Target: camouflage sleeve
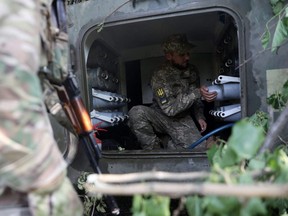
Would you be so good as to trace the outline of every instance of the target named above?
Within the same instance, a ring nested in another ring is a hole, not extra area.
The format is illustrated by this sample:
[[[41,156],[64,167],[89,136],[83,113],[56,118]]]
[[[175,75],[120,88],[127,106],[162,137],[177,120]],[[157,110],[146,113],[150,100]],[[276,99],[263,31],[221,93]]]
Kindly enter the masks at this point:
[[[200,98],[195,100],[193,105],[192,108],[192,113],[196,119],[197,120],[201,119],[206,120],[205,116],[204,115],[204,105]],[[190,68],[190,72],[189,77],[192,89],[195,88],[194,85],[198,87],[200,87],[200,80],[198,68],[194,65],[191,65]]]
[[[43,101],[41,88],[37,73],[39,65],[39,58],[40,44],[37,20],[40,20],[36,9],[36,1],[29,1],[5,1],[2,6],[8,10],[7,17],[3,14],[1,18],[1,25],[0,38],[2,50],[0,56],[1,73],[0,108],[1,124],[0,122],[1,150],[1,170],[0,168],[1,181],[16,189],[23,191],[38,187],[61,174],[65,170],[66,166],[56,145]],[[50,174],[46,173],[46,169],[50,169]]]
[[[195,116],[196,120],[197,120],[201,119],[206,120],[205,116],[204,115],[204,106],[203,102],[199,99],[197,99],[194,103],[192,107],[192,114]]]
[[[206,120],[204,114],[204,105],[200,98],[199,98],[195,100],[194,103],[192,107],[192,114],[196,119],[197,120],[201,119]],[[200,81],[199,72],[198,68],[194,65],[190,65],[189,76],[188,74],[189,78],[191,87],[193,89],[196,87],[194,86],[200,87]]]
[[[43,101],[43,97],[39,80],[37,76],[37,72],[39,67],[41,45],[40,41],[39,24],[40,15],[37,0],[27,0],[23,1],[16,0],[0,1],[0,8],[2,8],[0,15],[0,43],[1,47],[0,60],[0,127],[0,187],[9,187],[17,191],[37,193],[41,188],[41,194],[52,200],[54,196],[65,182],[66,177],[66,164],[57,146]],[[79,199],[75,193],[71,193],[73,198],[70,197],[70,193],[74,189],[70,187],[60,196],[64,196],[65,201],[61,203],[68,209],[74,205],[79,207],[79,211],[74,214],[70,211],[67,215],[81,215],[81,204]],[[49,202],[45,203],[42,201],[36,204],[40,206],[45,206],[45,212],[40,215],[49,215],[52,207]]]
[[[185,91],[186,92],[181,91],[176,94],[175,93],[175,88],[177,88],[177,84],[173,83],[171,83],[171,79],[174,77],[170,77],[164,78],[160,76],[154,76],[151,81],[152,91],[153,89],[154,99],[155,99],[162,110],[167,116],[175,116],[185,111],[191,107],[195,101],[196,100],[200,98],[200,92],[198,88],[190,88]]]

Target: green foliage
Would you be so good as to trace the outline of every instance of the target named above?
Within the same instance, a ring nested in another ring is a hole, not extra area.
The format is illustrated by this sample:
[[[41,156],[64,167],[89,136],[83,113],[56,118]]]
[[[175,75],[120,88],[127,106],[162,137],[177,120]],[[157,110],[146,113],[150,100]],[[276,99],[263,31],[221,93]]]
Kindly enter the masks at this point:
[[[244,159],[251,159],[257,152],[263,143],[265,137],[262,128],[258,127],[255,126],[246,119],[245,119],[236,123],[234,127],[233,128],[231,137],[228,139],[227,146],[230,147],[237,157],[239,161],[237,162],[239,162]]]
[[[267,103],[270,105],[275,109],[280,110],[286,107],[288,100],[288,79],[284,84],[281,91],[278,91],[267,98]]]
[[[252,198],[248,200],[241,201],[234,197],[222,197],[210,196],[205,198],[197,196],[187,198],[186,205],[187,211],[189,216],[204,216],[202,215],[224,216],[237,215],[242,216],[263,215],[267,215],[267,210],[265,205],[260,198]]]
[[[268,182],[272,183],[283,184],[288,181],[288,165],[287,148],[282,146],[277,148],[273,153],[266,152],[262,154],[257,153],[264,140],[264,130],[260,126],[256,126],[248,119],[244,119],[239,122],[233,127],[232,134],[226,144],[211,149],[208,154],[212,162],[211,167],[211,172],[207,182],[217,183],[238,184],[250,184],[254,185],[263,182]],[[234,197],[229,197],[207,196],[202,197],[198,196],[192,196],[187,198],[186,208],[189,216],[198,215],[222,215],[248,216],[255,215],[272,215],[272,211],[275,215],[285,212],[288,207],[288,199],[261,199],[256,197],[244,200]],[[257,114],[253,118],[253,122],[263,122],[257,120]],[[268,170],[270,172],[264,172]],[[260,173],[257,175],[254,173]]]
[[[203,203],[202,208],[205,209],[205,214],[211,215],[228,216],[237,209],[238,200],[236,198],[230,197],[220,197],[212,196],[208,196],[204,198],[203,199]]]
[[[202,205],[203,200],[197,196],[191,196],[187,198],[186,203],[186,208],[189,215],[200,216],[204,215],[203,214],[203,210]]]
[[[265,135],[268,126],[268,114],[259,111],[249,118],[244,119],[236,123],[232,130],[232,134],[226,143],[222,143],[214,146],[207,152],[208,158],[211,163],[211,169],[210,174],[206,181],[211,183],[230,184],[238,185],[243,184],[255,185],[259,183],[268,182],[278,184],[285,184],[288,180],[288,165],[287,148],[283,146],[278,147],[273,153],[267,152],[260,154],[258,152],[264,141]],[[288,207],[288,199],[266,199],[255,197],[245,199],[234,197],[208,196],[193,195],[187,197],[185,205],[187,212],[189,216],[228,216],[232,215],[239,216],[284,215]],[[144,197],[136,195],[133,201],[133,216],[139,216],[170,215],[169,210],[169,198],[156,196]]]
[[[277,50],[287,39],[288,35],[288,9],[286,4],[285,6],[285,1],[283,0],[270,0],[270,4],[271,4],[274,15],[271,20],[267,22],[266,26],[266,30],[262,36],[261,39],[262,45],[264,49],[266,49],[271,41],[272,41],[272,43],[271,48],[272,52]],[[270,26],[270,22],[276,20],[274,19],[278,19],[277,23],[276,28],[273,34],[271,32]]]
[[[242,209],[241,207],[240,214],[238,215],[244,216],[263,215],[267,215],[267,210],[265,205],[262,201],[261,199],[257,198],[251,198],[245,203],[244,204]]]
[[[170,199],[169,197],[157,196],[147,196],[135,195],[133,199],[133,207],[132,205],[133,216],[170,216]]]
[[[263,142],[265,137],[262,127],[254,126],[251,122],[246,119],[244,119],[235,124],[232,130],[232,134],[228,140],[227,144],[220,146],[217,151],[213,148],[210,150],[208,152],[209,161],[212,161],[213,164],[217,164],[223,168],[229,166],[235,165],[244,160],[248,160],[252,158],[256,154]]]
[[[288,182],[288,167],[287,146],[280,146],[271,153],[267,152],[260,154],[258,152],[264,141],[266,132],[268,131],[269,114],[259,111],[249,118],[244,119],[234,125],[232,133],[226,144],[215,146],[208,151],[208,157],[211,164],[211,172],[207,181],[214,183],[241,184],[250,184],[254,185],[263,182],[268,182],[278,184],[283,184]],[[288,203],[288,199],[261,199],[256,197],[244,200],[239,199],[235,197],[226,197],[208,196],[202,197],[198,196],[188,197],[186,205],[189,215],[237,215],[241,216],[260,215],[287,215]],[[276,105],[283,108],[287,104],[288,96],[288,81],[287,80],[279,94],[282,97],[275,97],[276,93],[268,99],[271,105]],[[258,172],[258,176],[254,174]]]
[[[267,29],[264,33],[261,38],[262,45],[265,50],[268,46],[270,41],[271,34],[268,28]]]
[[[260,111],[256,111],[255,114],[254,114],[250,117],[249,117],[248,121],[249,121],[255,126],[261,127],[265,133],[267,133],[269,125],[269,121],[268,114],[266,112]]]
[[[278,15],[281,11],[283,9],[285,0],[270,0],[270,2],[274,15]]]
[[[288,29],[287,22],[287,18],[282,18],[280,17],[275,30],[274,36],[272,42],[272,51],[274,51],[283,44],[283,42],[287,39],[288,33],[287,34]]]
[[[84,172],[83,171],[79,177],[78,176],[77,183],[77,188],[85,194],[79,196],[82,199],[84,210],[83,216],[90,216],[94,215],[94,211],[96,210],[96,212],[104,213],[106,212],[105,207],[106,209],[106,205],[101,198],[102,197],[94,197],[88,196],[86,191],[84,187],[85,182],[86,184],[87,176],[92,173]]]

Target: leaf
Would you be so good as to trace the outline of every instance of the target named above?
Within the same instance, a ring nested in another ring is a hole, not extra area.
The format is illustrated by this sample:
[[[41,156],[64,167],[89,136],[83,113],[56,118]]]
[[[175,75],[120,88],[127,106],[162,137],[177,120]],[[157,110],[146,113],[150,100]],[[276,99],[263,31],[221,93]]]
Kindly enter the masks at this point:
[[[281,199],[278,198],[274,199],[269,199],[265,202],[267,206],[269,206],[271,208],[278,209],[276,210],[280,213],[277,215],[287,215],[288,201],[287,199]]]
[[[279,20],[276,27],[272,42],[272,52],[276,50],[283,42],[287,38],[288,34],[287,32],[287,28],[284,23],[283,20]]]
[[[103,199],[101,199],[98,204],[96,208],[98,212],[106,213],[107,206],[105,202],[104,203]],[[94,198],[94,202],[96,202],[98,200],[95,196]]]
[[[96,207],[97,212],[105,213],[106,211],[104,207],[100,202]]]
[[[239,178],[239,184],[250,184],[254,183],[253,179],[251,175],[252,174],[244,173],[240,175]]]
[[[238,199],[234,197],[222,197],[210,196],[205,198],[203,202],[203,206],[207,211],[207,213],[209,213],[213,215],[236,215],[234,210],[240,207]]]
[[[265,168],[266,164],[266,162],[263,154],[260,155],[259,155],[256,157],[251,159],[249,162],[247,169],[252,170],[261,170]]]
[[[279,3],[279,0],[270,0],[270,4],[273,5],[277,4],[278,1]]]
[[[139,212],[141,213],[133,213],[133,216],[148,216],[143,212]]]
[[[276,15],[278,15],[282,10],[284,6],[284,4],[280,1],[278,1],[273,7],[273,13]]]
[[[285,105],[287,101],[284,99],[287,97],[284,97],[281,93],[277,91],[278,92],[276,92],[269,97],[267,99],[267,103],[273,107],[274,109],[279,110],[277,109],[281,109],[286,106]],[[286,93],[284,94],[286,95]]]
[[[208,162],[209,160],[210,164],[213,164],[213,159],[216,153],[220,151],[220,147],[216,145],[213,145],[207,152]]]
[[[219,161],[219,165],[223,168],[235,165],[237,162],[241,161],[241,157],[240,160],[237,154],[230,146],[226,145],[227,146],[224,146],[222,153],[222,157],[220,163]]]
[[[283,84],[283,88],[287,89],[286,88],[288,89],[288,80]]]
[[[240,216],[245,216],[250,215],[248,216],[259,215],[267,215],[267,210],[265,205],[260,198],[252,198],[244,205],[243,205],[240,211]]]
[[[240,160],[245,159],[250,159],[255,155],[265,139],[264,132],[261,127],[256,127],[250,122],[246,120],[248,119],[244,119],[236,123],[232,129],[232,134],[229,138],[227,144],[237,155],[237,156]]]
[[[212,165],[218,164],[221,163],[222,159],[221,152],[222,154],[223,145],[220,145],[218,148],[218,150],[214,152],[213,157],[211,160],[212,160]],[[213,147],[212,150],[210,151],[213,151]],[[212,154],[212,152],[209,153]]]
[[[132,208],[133,212],[139,212],[141,211],[142,201],[142,196],[140,195],[134,195],[132,204]]]
[[[284,84],[283,86],[282,95],[283,100],[285,104],[287,103],[288,99],[288,79]]]
[[[252,123],[255,126],[259,126],[263,128],[264,132],[267,132],[268,130],[269,119],[268,118],[268,113],[266,113],[262,111],[256,111],[256,113],[252,115],[252,116],[248,118],[248,121]]]
[[[202,216],[203,214],[202,208],[201,207],[202,199],[198,196],[194,196],[192,197],[188,197],[186,201],[186,208],[189,216]]]
[[[77,186],[79,190],[85,190],[84,187],[85,182],[86,184],[87,176],[91,173],[85,172],[81,172],[81,173],[77,180]]]
[[[144,212],[145,212],[147,216],[170,216],[170,199],[169,197],[157,196],[152,196],[150,199],[146,199],[145,201]]]
[[[264,49],[266,49],[268,46],[270,39],[270,31],[268,30],[267,29],[261,38],[261,42]]]
[[[286,183],[288,180],[288,159],[287,155],[284,151],[284,150],[280,148],[275,151],[277,153],[272,155],[275,155],[269,161],[269,166],[274,165],[273,167],[275,171],[275,178],[274,182],[277,183]]]
[[[133,216],[170,216],[170,199],[169,197],[157,196],[156,195],[149,197],[144,197],[140,195],[135,195],[133,198],[132,208]]]

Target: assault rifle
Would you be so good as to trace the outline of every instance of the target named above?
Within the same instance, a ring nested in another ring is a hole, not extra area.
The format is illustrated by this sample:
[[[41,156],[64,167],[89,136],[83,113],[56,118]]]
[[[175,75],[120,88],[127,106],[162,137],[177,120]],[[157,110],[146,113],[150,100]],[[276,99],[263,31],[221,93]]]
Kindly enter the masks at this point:
[[[84,147],[86,154],[95,173],[101,174],[98,161],[101,157],[101,150],[96,142],[95,131],[93,130],[93,126],[91,122],[90,116],[88,112],[83,103],[79,88],[78,87],[75,75],[70,72],[67,78],[64,82],[62,86],[56,86],[57,91],[63,107],[79,138],[79,143]],[[103,196],[105,202],[113,215],[117,215],[121,212],[113,196]]]
[[[97,143],[89,113],[85,107],[78,87],[77,82],[75,75],[73,76],[71,62],[69,66],[70,71],[66,79],[63,83],[53,83],[53,80],[50,79],[50,81],[54,86],[57,91],[60,101],[61,99],[62,106],[73,127],[79,138],[79,143],[84,147],[86,154],[95,173],[101,174],[98,162],[101,156],[101,151]],[[67,32],[66,26],[67,26],[66,12],[65,7],[64,0],[54,0],[52,7],[52,17],[57,23],[58,28],[63,32]],[[120,215],[120,210],[113,196],[104,195],[103,198],[109,209],[113,215]]]

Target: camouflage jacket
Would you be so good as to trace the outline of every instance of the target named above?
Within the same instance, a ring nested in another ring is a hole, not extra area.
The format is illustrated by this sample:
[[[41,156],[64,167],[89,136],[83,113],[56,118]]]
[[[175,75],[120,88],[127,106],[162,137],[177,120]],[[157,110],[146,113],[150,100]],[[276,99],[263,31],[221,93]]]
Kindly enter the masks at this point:
[[[42,61],[43,43],[40,39],[40,35],[46,34],[42,31],[43,25],[49,16],[50,1],[42,0],[27,0],[23,1],[15,0],[7,0],[5,1],[0,1],[0,7],[2,10],[0,14],[0,43],[1,47],[0,60],[0,134],[0,188],[9,187],[14,190],[27,193],[31,212],[35,215],[48,215],[59,216],[82,215],[82,205],[71,183],[67,178],[67,165],[58,148],[51,126],[43,100],[43,94],[38,74],[39,67]],[[57,57],[54,53],[51,57]]]
[[[194,114],[196,119],[205,119],[203,113],[203,105],[200,99],[201,95],[199,89],[199,80],[197,68],[193,66],[186,70],[181,70],[174,67],[167,61],[161,68],[161,69],[155,72],[152,77],[151,84],[153,92],[154,102],[154,106],[159,107],[167,116],[176,117],[182,117],[191,114],[191,112]]]

